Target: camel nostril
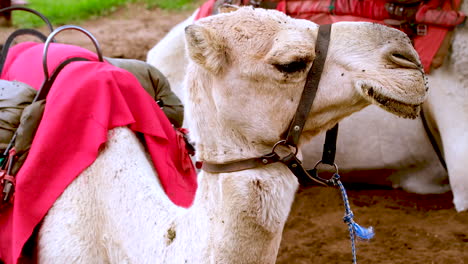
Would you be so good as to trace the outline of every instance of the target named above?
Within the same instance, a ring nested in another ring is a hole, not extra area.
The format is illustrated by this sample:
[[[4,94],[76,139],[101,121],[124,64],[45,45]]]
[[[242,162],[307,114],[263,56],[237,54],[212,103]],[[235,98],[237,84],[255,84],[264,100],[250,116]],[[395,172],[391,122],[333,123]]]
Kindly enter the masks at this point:
[[[394,52],[390,54],[390,60],[394,63],[401,67],[418,69],[422,68],[418,58],[413,55],[409,54],[403,54]]]

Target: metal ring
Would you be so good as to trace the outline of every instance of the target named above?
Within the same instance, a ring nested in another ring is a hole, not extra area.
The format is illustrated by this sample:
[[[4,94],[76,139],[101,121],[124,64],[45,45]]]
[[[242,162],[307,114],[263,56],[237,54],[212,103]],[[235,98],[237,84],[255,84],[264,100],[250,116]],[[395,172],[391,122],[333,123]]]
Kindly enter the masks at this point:
[[[335,168],[335,174],[338,174],[339,170],[338,172],[338,167],[335,163],[331,164],[327,164],[322,162],[322,160],[319,161],[315,164],[314,169],[316,169],[318,165],[323,164],[327,165],[332,166]]]
[[[277,146],[281,144],[285,144],[286,142],[286,140],[281,140],[277,142],[276,142],[273,147],[272,150],[272,152],[274,152]]]
[[[53,31],[53,27],[49,20],[42,14],[39,12],[30,8],[18,6],[11,6],[1,9],[0,8],[0,13],[11,11],[20,10],[29,12],[34,14],[40,17],[47,25],[51,33]]]
[[[81,27],[73,25],[66,25],[58,28],[53,31],[48,37],[45,43],[43,53],[43,68],[44,72],[45,80],[49,80],[49,75],[47,65],[47,54],[49,46],[55,36],[56,35],[61,32],[67,30],[77,30],[83,33],[89,37],[93,43],[96,49],[99,61],[103,62],[103,58],[101,50],[98,42],[96,38],[88,31]]]
[[[279,140],[281,141],[276,142],[273,147],[272,149],[272,153],[274,153],[277,146],[279,145],[283,145],[291,147],[294,147],[295,148],[295,152],[294,155],[297,155],[298,151],[298,148],[295,146],[287,145],[286,142],[288,141],[284,140]]]

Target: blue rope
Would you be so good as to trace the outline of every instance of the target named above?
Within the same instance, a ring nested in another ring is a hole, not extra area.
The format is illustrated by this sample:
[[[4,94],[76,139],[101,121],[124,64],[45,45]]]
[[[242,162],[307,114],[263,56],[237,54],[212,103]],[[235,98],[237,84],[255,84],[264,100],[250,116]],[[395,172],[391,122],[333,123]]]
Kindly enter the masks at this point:
[[[345,208],[345,215],[343,219],[348,226],[350,236],[352,251],[353,264],[357,264],[356,252],[355,245],[355,236],[361,239],[367,240],[372,239],[375,233],[372,227],[366,228],[362,227],[356,223],[353,219],[354,215],[351,210],[347,194],[345,188],[340,180],[340,176],[336,173],[335,173],[331,180],[334,184],[339,186],[344,204]]]

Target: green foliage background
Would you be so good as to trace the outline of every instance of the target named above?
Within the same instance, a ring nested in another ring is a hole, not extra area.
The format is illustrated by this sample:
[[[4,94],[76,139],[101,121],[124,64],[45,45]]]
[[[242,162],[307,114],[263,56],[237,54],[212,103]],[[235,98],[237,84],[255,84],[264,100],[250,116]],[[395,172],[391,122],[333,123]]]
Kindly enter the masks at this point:
[[[98,16],[102,16],[114,11],[119,7],[123,6],[128,3],[145,3],[148,9],[157,7],[165,9],[180,9],[191,8],[194,3],[194,0],[28,0],[28,7],[38,11],[44,15],[55,25],[69,24]],[[44,24],[41,20],[34,15],[23,11],[13,11],[13,25],[20,27],[34,27],[43,26]]]

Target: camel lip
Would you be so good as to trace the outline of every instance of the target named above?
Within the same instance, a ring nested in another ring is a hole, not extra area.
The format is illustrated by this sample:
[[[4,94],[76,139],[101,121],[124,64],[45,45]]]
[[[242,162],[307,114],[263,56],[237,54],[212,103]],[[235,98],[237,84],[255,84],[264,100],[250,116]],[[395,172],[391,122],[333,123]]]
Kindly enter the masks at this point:
[[[398,52],[391,52],[389,55],[389,60],[396,64],[399,68],[413,69],[419,71],[423,71],[423,67],[421,63],[418,58],[413,56],[413,54],[406,54],[404,55]]]
[[[396,115],[404,118],[415,119],[419,115],[422,103],[417,104],[413,104],[400,101],[389,97],[382,94],[377,91],[372,87],[367,87],[367,89],[363,89],[364,93],[373,101],[382,108],[387,111]]]

